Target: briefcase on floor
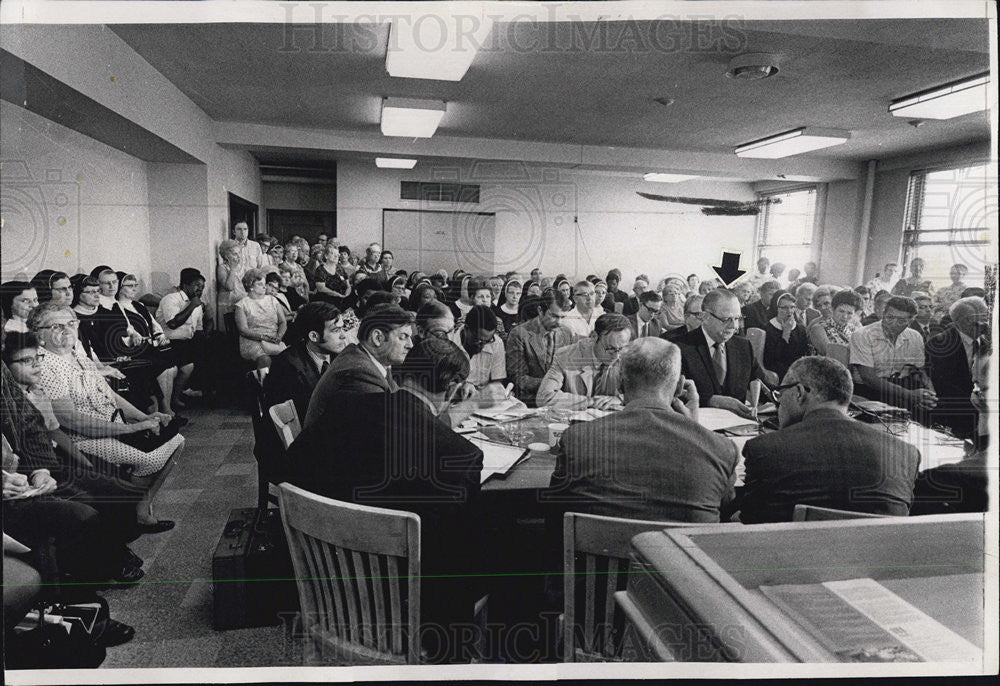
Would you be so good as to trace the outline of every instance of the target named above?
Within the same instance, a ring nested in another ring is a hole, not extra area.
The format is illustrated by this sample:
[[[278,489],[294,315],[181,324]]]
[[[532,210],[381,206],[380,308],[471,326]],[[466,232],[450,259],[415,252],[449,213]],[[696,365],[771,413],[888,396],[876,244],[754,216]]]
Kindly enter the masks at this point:
[[[279,623],[283,616],[292,617],[298,610],[298,599],[292,566],[278,509],[271,509],[257,522],[258,511],[254,508],[241,508],[232,511],[214,555],[212,563],[213,575],[214,629],[219,630],[266,626]]]

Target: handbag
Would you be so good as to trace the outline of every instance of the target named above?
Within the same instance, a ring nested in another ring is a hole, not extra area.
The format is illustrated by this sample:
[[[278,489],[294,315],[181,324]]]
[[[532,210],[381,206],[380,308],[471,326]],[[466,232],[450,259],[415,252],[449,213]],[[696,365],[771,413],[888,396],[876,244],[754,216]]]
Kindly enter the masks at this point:
[[[32,627],[22,631],[15,630],[5,649],[6,668],[15,669],[97,668],[106,659],[106,649],[99,640],[107,621],[107,605],[103,603],[97,612],[97,616],[92,622],[89,616],[86,621],[74,620],[70,614],[66,618],[56,613],[61,606],[40,607],[37,611],[37,623]],[[34,613],[30,613],[21,626],[28,622],[35,622]],[[64,606],[68,613],[74,612],[73,606]]]
[[[173,420],[168,425],[162,427],[157,435],[150,430],[118,435],[116,439],[143,452],[151,452],[161,447],[179,433],[179,428]],[[121,423],[128,424],[120,407],[112,413],[111,421],[115,422],[117,417],[121,416]]]

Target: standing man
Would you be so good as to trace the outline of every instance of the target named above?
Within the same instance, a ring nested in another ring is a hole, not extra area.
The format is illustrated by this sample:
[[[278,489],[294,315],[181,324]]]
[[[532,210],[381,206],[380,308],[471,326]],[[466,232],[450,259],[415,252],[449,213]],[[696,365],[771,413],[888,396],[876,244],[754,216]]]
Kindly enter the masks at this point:
[[[946,310],[956,301],[962,297],[962,293],[968,286],[963,282],[968,272],[968,267],[963,264],[959,263],[953,265],[950,270],[950,274],[951,284],[941,289],[936,293],[934,298],[935,308]]]
[[[924,292],[931,296],[935,295],[933,285],[930,281],[923,278],[923,273],[925,266],[925,261],[921,258],[917,257],[912,260],[910,264],[910,275],[897,281],[891,292],[897,296],[912,297],[913,291],[919,291]]]
[[[569,328],[577,338],[587,338],[592,332],[596,321],[600,314],[595,309],[596,299],[596,291],[594,285],[588,281],[580,281],[574,286],[573,295],[575,306],[562,321],[563,326]]]
[[[566,315],[555,291],[550,290],[524,304],[524,315],[531,318],[512,329],[506,343],[506,365],[510,380],[514,383],[515,396],[530,406],[534,406],[537,391],[559,348],[570,345],[574,339],[574,333],[561,324]]]
[[[640,304],[637,313],[628,316],[629,323],[632,329],[633,339],[647,337],[659,337],[663,332],[658,316],[662,309],[662,296],[653,290],[643,292],[639,299]]]
[[[233,237],[237,244],[239,259],[245,271],[252,268],[262,268],[268,265],[268,261],[265,254],[258,242],[248,240],[249,232],[249,228],[247,223],[241,221],[234,225],[233,230]]]
[[[768,271],[770,263],[768,258],[764,257],[760,257],[757,261],[756,267],[757,271],[745,278],[746,282],[750,284],[754,290],[759,291],[763,284],[773,279]]]
[[[576,409],[595,408],[603,410],[621,407],[621,390],[618,357],[631,338],[631,329],[626,317],[616,314],[603,314],[596,322],[594,331],[590,336],[557,351],[553,363],[546,373],[538,389],[536,399],[538,406],[557,405]]]

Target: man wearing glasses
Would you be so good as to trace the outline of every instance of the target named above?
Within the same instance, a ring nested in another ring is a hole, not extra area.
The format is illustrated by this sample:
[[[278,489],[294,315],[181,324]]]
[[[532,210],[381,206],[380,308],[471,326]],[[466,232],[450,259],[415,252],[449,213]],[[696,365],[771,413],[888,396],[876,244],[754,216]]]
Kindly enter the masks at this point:
[[[795,361],[774,393],[778,408],[780,430],[751,439],[744,445],[745,485],[739,504],[741,522],[746,524],[791,521],[796,503],[849,511],[906,517],[909,511],[920,458],[919,450],[888,434],[882,428],[854,420],[846,413],[854,390],[850,372],[840,363],[830,358],[810,356]]]
[[[467,314],[463,326],[450,334],[449,339],[460,347],[469,358],[470,370],[467,381],[480,392],[492,383],[498,384],[499,388],[493,389],[503,395],[502,384],[507,377],[506,364],[506,353],[503,341],[496,335],[497,327],[497,319],[495,314],[488,306],[476,305]]]
[[[600,316],[596,321],[594,331],[589,337],[558,350],[538,389],[536,400],[538,406],[554,406],[576,409],[596,408],[601,410],[618,409],[622,406],[621,395],[621,379],[618,356],[631,339],[631,328],[626,316],[609,313]]]
[[[663,303],[662,297],[654,289],[642,293],[639,299],[639,308],[637,312],[628,316],[629,321],[633,334],[633,338],[652,337],[659,337],[662,333],[662,328],[658,319]]]
[[[742,322],[739,300],[730,290],[717,289],[706,294],[702,303],[701,326],[672,339],[682,350],[682,374],[695,382],[703,407],[714,407],[729,410],[744,418],[753,418],[752,410],[745,403],[751,379],[764,380],[764,373],[754,357],[750,343],[746,338],[735,335]]]
[[[561,323],[571,330],[577,337],[582,338],[588,337],[592,332],[596,321],[600,313],[595,309],[596,299],[596,291],[593,284],[588,281],[581,281],[576,284],[573,290],[573,299],[576,306],[566,314]]]

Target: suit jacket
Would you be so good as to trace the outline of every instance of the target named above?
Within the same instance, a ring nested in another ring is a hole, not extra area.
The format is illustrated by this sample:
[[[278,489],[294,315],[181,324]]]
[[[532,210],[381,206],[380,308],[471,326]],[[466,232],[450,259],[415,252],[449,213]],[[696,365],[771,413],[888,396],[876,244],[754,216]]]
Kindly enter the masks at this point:
[[[771,317],[767,309],[760,300],[757,300],[743,307],[744,326],[744,330],[751,328],[759,328],[765,330]]]
[[[467,560],[480,559],[473,549],[483,536],[477,534],[476,507],[484,454],[470,442],[452,431],[432,413],[423,401],[404,389],[395,393],[337,393],[330,398],[325,421],[309,423],[287,451],[289,481],[319,495],[359,504],[414,512],[421,517],[421,570],[423,575],[460,575],[456,578],[424,578],[422,620],[428,622],[471,621],[473,600]]]
[[[563,434],[550,489],[542,495],[563,510],[630,518],[685,522],[719,522],[721,505],[732,498],[738,452],[733,442],[658,404],[637,401],[628,404],[624,410],[594,421],[574,424]]]
[[[931,381],[938,397],[938,404],[931,414],[933,420],[950,427],[955,435],[965,438],[975,435],[978,424],[978,412],[972,404],[970,398],[973,388],[973,383],[967,355],[958,330],[953,326],[949,326],[940,333],[928,339],[925,346],[925,357]]]
[[[308,351],[304,341],[300,341],[272,359],[270,370],[264,380],[263,388],[267,408],[291,399],[294,403],[300,422],[304,421],[312,393],[320,379],[320,372]]]
[[[649,332],[647,335],[650,337],[660,337],[663,332],[662,327],[657,317],[652,317],[648,323],[649,327]],[[633,340],[639,337],[640,323],[638,319],[638,313],[634,313],[627,316],[627,318],[632,329],[632,336]]]
[[[552,365],[546,373],[536,395],[536,401],[539,406],[556,405],[571,407],[585,406],[586,399],[598,395],[620,395],[621,388],[620,366],[617,360],[609,364],[605,372],[601,387],[596,386],[602,379],[597,378],[600,365],[595,356],[593,350],[595,339],[587,338],[559,349],[556,354]]]
[[[706,406],[708,401],[713,395],[720,394],[735,398],[741,401],[745,400],[750,380],[762,378],[763,373],[753,354],[752,348],[748,340],[740,336],[733,336],[725,345],[727,367],[724,383],[720,385],[717,380],[710,352],[701,327],[683,334],[671,340],[680,347],[682,355],[682,374],[695,382],[700,398],[700,406]]]
[[[537,390],[548,368],[548,360],[550,356],[546,343],[546,332],[542,327],[540,318],[536,317],[513,328],[508,336],[506,346],[506,366],[509,378],[514,384],[515,396],[529,405],[534,404]],[[564,326],[556,329],[554,346],[557,350],[573,342],[574,334]]]
[[[795,504],[805,504],[850,511],[901,516],[908,515],[921,456],[916,448],[890,435],[883,429],[853,419],[833,409],[821,409],[808,413],[802,421],[787,428],[751,439],[744,445],[745,467],[745,486],[739,505],[743,523],[791,521]]]
[[[629,296],[625,302],[624,302],[622,314],[626,316],[632,315],[638,312],[640,305],[639,299],[634,296]]]
[[[317,384],[309,401],[303,427],[318,420],[326,411],[333,394],[344,391],[361,393],[394,392],[399,388],[392,379],[383,374],[375,365],[369,355],[356,344],[350,344],[340,353]]]

